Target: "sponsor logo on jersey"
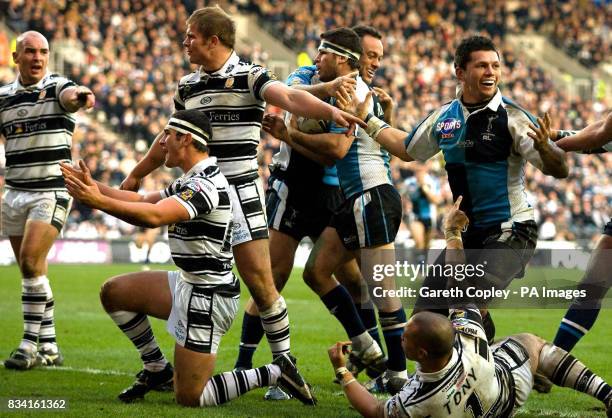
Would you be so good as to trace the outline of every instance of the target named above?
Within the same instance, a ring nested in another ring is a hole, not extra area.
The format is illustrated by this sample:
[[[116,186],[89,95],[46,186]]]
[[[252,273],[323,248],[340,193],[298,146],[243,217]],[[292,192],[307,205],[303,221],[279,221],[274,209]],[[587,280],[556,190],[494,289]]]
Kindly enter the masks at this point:
[[[211,103],[212,102],[212,98],[208,96],[204,97],[200,100],[200,102],[201,104],[206,105]]]
[[[17,113],[18,116],[23,117],[27,115],[28,113],[29,112],[25,109],[20,109]]]
[[[460,120],[453,118],[449,118],[437,123],[435,129],[437,133],[439,133],[441,138],[446,139],[455,137],[454,131],[461,128],[462,124]]]

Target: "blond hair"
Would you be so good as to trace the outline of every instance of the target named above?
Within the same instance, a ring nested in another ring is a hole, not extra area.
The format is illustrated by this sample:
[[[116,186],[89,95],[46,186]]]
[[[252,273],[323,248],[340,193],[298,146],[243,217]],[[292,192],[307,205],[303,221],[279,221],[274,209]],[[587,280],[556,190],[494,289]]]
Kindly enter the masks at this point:
[[[187,21],[187,24],[192,26],[198,33],[205,37],[217,36],[222,44],[233,49],[235,42],[235,24],[229,15],[218,6],[206,7],[194,11]]]

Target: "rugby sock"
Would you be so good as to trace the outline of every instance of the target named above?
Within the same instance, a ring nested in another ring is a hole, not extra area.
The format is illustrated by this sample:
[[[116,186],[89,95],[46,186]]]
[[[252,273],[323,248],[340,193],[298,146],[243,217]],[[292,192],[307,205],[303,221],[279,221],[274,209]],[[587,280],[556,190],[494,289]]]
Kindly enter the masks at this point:
[[[251,315],[245,311],[243,317],[241,337],[238,356],[234,368],[238,368],[251,369],[253,356],[259,343],[264,335],[264,331],[260,317],[258,316]]]
[[[360,318],[350,295],[343,285],[338,285],[320,298],[327,308],[338,320],[344,328],[353,344],[353,350],[360,351],[368,347],[372,344],[372,340]]]
[[[274,364],[270,364],[256,369],[226,372],[213,376],[207,383],[200,398],[200,406],[213,406],[226,403],[253,389],[267,386],[274,385],[281,374],[280,367]]]
[[[50,287],[47,290],[47,299],[43,316],[40,329],[38,341],[39,343],[39,349],[55,353],[58,350],[56,340],[56,334],[54,320],[54,299],[52,291]]]
[[[152,331],[148,318],[145,314],[125,311],[117,311],[108,314],[126,336],[130,339],[137,349],[143,362],[145,369],[154,372],[162,371],[166,366],[167,362],[157,343]]]
[[[32,352],[36,352],[39,334],[47,300],[47,291],[50,290],[49,283],[47,277],[43,275],[38,277],[22,279],[22,308],[24,323],[24,331],[22,340],[18,348]]]
[[[283,297],[279,295],[279,298],[273,303],[271,307],[264,311],[260,311],[261,324],[271,349],[273,357],[290,352],[290,333],[289,320],[285,302]]]
[[[560,325],[553,343],[557,346],[567,351],[571,351],[578,342],[591,328],[597,319],[600,309],[578,309],[574,303],[567,312]]]
[[[379,318],[388,353],[387,368],[392,371],[400,372],[406,370],[406,358],[401,345],[401,337],[406,321],[407,321],[405,312],[403,308],[400,308],[399,310],[391,312],[385,312],[379,311]]]
[[[608,384],[600,377],[596,375],[581,362],[562,348],[547,343],[542,348],[539,358],[538,371],[543,374],[555,384],[559,386],[568,387],[590,395],[598,399],[608,405],[612,400],[612,387]]]
[[[382,351],[382,345],[379,332],[376,316],[372,302],[369,300],[366,302],[361,304],[357,304],[356,307],[359,316],[363,324],[367,331],[370,335],[377,343]]]

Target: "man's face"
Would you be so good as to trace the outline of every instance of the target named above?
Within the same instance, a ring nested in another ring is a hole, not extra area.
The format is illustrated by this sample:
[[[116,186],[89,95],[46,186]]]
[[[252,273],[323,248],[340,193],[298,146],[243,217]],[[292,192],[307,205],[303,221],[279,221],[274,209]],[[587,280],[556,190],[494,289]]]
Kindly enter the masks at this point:
[[[210,40],[201,35],[193,26],[188,24],[183,44],[189,59],[190,63],[201,65],[205,65],[210,59],[211,48],[210,47]]]
[[[339,56],[333,53],[328,52],[324,51],[319,51],[315,59],[315,64],[317,68],[319,75],[320,80],[324,82],[331,81],[337,77],[337,59]]]
[[[465,69],[457,68],[457,76],[463,85],[463,100],[468,103],[476,103],[485,101],[492,98],[496,93],[498,84],[501,79],[501,64],[498,54],[494,51],[473,51]]]
[[[162,148],[166,153],[166,158],[164,163],[167,168],[171,168],[179,166],[180,152],[182,147],[182,143],[181,139],[184,134],[182,134],[172,129],[165,129],[164,134],[159,142]]]
[[[371,84],[375,75],[376,70],[379,68],[383,55],[383,45],[381,40],[370,35],[366,35],[361,38],[361,44],[363,51],[360,58],[361,69],[360,70],[360,74],[362,78],[367,84]]]
[[[30,85],[35,84],[43,78],[47,71],[49,55],[49,46],[47,40],[40,35],[35,34],[31,34],[26,36],[13,54],[13,59],[18,68],[21,81],[24,85]]]

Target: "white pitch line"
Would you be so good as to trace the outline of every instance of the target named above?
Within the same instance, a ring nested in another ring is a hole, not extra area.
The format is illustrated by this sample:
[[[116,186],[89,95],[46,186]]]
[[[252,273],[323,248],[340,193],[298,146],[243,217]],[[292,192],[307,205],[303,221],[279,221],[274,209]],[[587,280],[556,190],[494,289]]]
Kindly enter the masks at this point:
[[[129,373],[116,370],[109,369],[103,370],[104,369],[84,368],[77,368],[66,366],[54,366],[50,367],[40,367],[40,369],[45,370],[54,371],[52,370],[61,371],[65,371],[83,373],[98,375],[111,375],[130,376],[134,376],[134,373]]]

